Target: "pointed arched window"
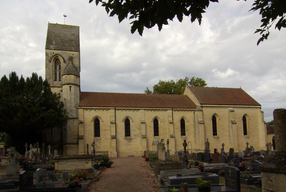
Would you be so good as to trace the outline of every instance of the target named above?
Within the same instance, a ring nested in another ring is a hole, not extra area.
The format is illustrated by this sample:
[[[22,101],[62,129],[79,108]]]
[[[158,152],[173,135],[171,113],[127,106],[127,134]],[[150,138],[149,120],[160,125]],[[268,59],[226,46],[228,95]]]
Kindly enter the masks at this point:
[[[246,135],[247,135],[247,119],[245,114],[243,117],[243,134]]]
[[[94,121],[94,137],[100,137],[100,122],[98,118],[97,117]]]
[[[154,132],[154,136],[159,136],[159,130],[158,121],[156,117],[153,122]]]
[[[182,118],[180,122],[181,130],[181,136],[185,136],[186,135],[185,132],[185,120]]]
[[[61,63],[59,59],[57,59],[56,58],[55,63],[54,67],[55,65],[54,72],[54,81],[61,81]]]
[[[217,136],[217,119],[215,115],[213,115],[212,118],[212,124],[213,132],[213,136]]]
[[[125,137],[130,137],[130,121],[127,117],[125,120]]]

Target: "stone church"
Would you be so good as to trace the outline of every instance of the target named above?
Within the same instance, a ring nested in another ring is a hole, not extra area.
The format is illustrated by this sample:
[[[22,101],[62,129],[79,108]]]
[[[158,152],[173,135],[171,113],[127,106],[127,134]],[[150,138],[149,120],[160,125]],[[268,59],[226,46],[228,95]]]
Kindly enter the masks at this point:
[[[144,151],[157,151],[156,143],[162,139],[169,140],[170,153],[172,154],[183,149],[184,140],[188,142],[187,150],[194,152],[203,151],[208,138],[211,152],[215,148],[220,149],[223,142],[226,151],[230,148],[239,151],[245,150],[247,141],[256,150],[265,149],[267,136],[263,113],[260,104],[240,88],[190,87],[186,87],[183,95],[140,94],[126,93],[82,92],[80,86],[80,53],[79,26],[74,26],[48,23],[45,53],[45,76],[51,86],[52,91],[60,94],[68,115],[67,125],[59,132],[47,133],[47,137],[62,140],[63,155],[86,154],[94,147],[96,153],[108,153],[110,157],[137,156],[143,155]]]

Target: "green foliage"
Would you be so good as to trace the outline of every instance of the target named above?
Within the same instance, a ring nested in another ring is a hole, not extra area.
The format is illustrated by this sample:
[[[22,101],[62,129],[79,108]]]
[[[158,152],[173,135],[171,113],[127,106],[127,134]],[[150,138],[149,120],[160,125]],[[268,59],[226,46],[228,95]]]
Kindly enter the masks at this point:
[[[286,13],[285,15],[286,9],[286,1],[284,0],[255,0],[255,1],[252,6],[251,11],[255,11],[259,10],[259,14],[262,16],[261,23],[262,23],[259,29],[256,29],[255,33],[259,33],[261,36],[257,42],[257,45],[264,40],[268,40],[267,39],[270,33],[269,31],[273,24],[276,23],[275,27],[279,30],[286,27]]]
[[[181,187],[186,188],[188,188],[188,183],[187,182],[183,182],[182,184],[181,182]]]
[[[100,165],[99,166],[99,161],[95,161],[93,165],[94,169],[99,169]]]
[[[268,125],[274,125],[274,120],[271,121],[266,123]]]
[[[152,160],[157,160],[159,158],[155,155],[149,155],[149,159]]]
[[[106,167],[108,168],[112,167],[111,166],[114,162],[109,160],[109,158],[107,154],[105,154],[102,156],[101,165]]]
[[[145,91],[146,94],[152,94],[150,93],[157,94],[173,94],[178,95],[183,94],[184,90],[187,85],[189,86],[202,87],[206,86],[208,84],[202,78],[198,78],[192,77],[193,78],[185,77],[184,79],[180,79],[176,81],[176,82],[172,80],[170,81],[164,81],[160,80],[159,83],[153,86],[153,92],[149,90],[148,86]]]
[[[4,75],[0,81],[0,132],[8,134],[11,137],[13,144],[20,153],[24,153],[24,148],[25,142],[29,141],[31,143],[41,142],[42,134],[42,130],[47,128],[56,127],[62,128],[66,123],[67,118],[64,109],[64,104],[60,100],[60,95],[51,92],[49,84],[45,79],[45,81],[34,72],[32,76],[25,79],[21,76],[19,79],[15,71],[9,74],[9,79]]]
[[[199,163],[198,161],[195,161],[195,165],[196,167],[200,164]]]
[[[31,161],[31,165],[36,165],[38,163],[35,161]]]
[[[165,192],[179,192],[179,189],[177,189],[174,187],[169,189]]]
[[[133,33],[137,30],[141,36],[143,32],[144,27],[151,28],[157,25],[160,32],[164,23],[164,25],[168,25],[168,20],[172,20],[176,17],[181,23],[184,15],[191,17],[191,22],[198,20],[199,24],[201,24],[202,18],[202,13],[205,13],[206,8],[209,6],[210,2],[218,2],[218,0],[184,0],[186,1],[179,0],[177,1],[171,0],[116,0],[95,0],[96,6],[100,3],[104,7],[106,11],[109,16],[117,16],[119,21],[120,22],[125,19],[131,20],[131,33]],[[93,2],[94,0],[89,0],[89,3]]]
[[[55,161],[54,160],[50,160],[49,163],[50,164],[55,164]]]
[[[225,174],[225,173],[224,169],[220,169],[218,173],[219,176],[224,176]]]
[[[197,178],[196,180],[196,184],[198,188],[211,188],[211,185],[212,181],[208,180],[202,180],[201,176],[200,178]]]
[[[243,173],[239,176],[242,178],[247,179],[251,179],[252,177],[250,173]]]

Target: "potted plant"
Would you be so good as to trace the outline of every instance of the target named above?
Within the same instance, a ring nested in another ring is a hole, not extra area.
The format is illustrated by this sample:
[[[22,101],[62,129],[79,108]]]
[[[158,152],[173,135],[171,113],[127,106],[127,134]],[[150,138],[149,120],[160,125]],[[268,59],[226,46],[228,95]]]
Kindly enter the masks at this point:
[[[179,192],[179,189],[177,189],[175,187],[168,189],[168,191],[166,192]]]
[[[55,168],[55,161],[54,160],[50,160],[49,162],[53,168],[54,166]]]
[[[183,182],[182,184],[181,182],[181,188],[183,192],[188,192],[188,183],[187,182]]]
[[[210,180],[206,181],[208,180],[202,180],[202,178],[197,178],[196,180],[196,184],[200,192],[201,191],[210,191],[211,187],[211,182]]]

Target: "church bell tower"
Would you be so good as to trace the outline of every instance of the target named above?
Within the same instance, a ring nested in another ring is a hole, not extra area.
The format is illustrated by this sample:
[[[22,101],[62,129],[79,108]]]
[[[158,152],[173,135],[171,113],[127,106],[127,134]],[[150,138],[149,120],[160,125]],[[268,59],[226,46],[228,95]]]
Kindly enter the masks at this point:
[[[48,26],[45,51],[45,79],[49,82],[52,92],[61,94],[61,101],[64,103],[68,118],[66,126],[63,128],[62,132],[63,154],[66,155],[73,155],[78,154],[78,114],[77,107],[79,103],[80,95],[80,60],[79,27],[75,26],[49,23]]]

